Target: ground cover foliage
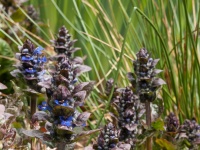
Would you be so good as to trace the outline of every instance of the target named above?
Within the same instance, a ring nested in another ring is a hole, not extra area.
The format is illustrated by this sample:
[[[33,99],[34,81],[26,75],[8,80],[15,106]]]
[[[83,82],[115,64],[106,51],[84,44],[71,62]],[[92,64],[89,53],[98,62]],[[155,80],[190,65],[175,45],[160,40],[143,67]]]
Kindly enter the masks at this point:
[[[0,16],[0,82],[0,136],[2,149],[89,149],[105,150],[110,149],[114,150],[131,149],[198,149],[200,144],[199,133],[200,128],[199,124],[200,108],[199,98],[200,84],[199,71],[200,67],[199,26],[200,17],[199,2],[194,0],[189,1],[183,0],[156,1],[156,0],[143,1],[129,0],[125,1],[119,0],[103,1],[75,0],[69,1],[49,0],[0,0],[1,11]]]

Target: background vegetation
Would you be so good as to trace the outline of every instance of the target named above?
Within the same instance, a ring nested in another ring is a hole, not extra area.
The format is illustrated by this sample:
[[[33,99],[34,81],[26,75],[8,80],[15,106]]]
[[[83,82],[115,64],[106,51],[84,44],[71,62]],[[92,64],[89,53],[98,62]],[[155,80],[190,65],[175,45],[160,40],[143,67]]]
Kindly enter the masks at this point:
[[[145,1],[137,0],[110,0],[106,1],[90,0],[73,0],[69,1],[65,0],[29,0],[25,5],[31,4],[35,7],[39,14],[39,23],[31,19],[30,21],[37,27],[38,33],[30,32],[21,26],[20,19],[16,19],[27,15],[20,6],[19,9],[21,12],[11,17],[7,16],[5,12],[1,14],[1,23],[13,30],[14,24],[19,30],[24,37],[29,38],[37,45],[41,45],[46,48],[47,55],[51,55],[53,51],[49,41],[55,37],[59,27],[65,25],[74,39],[79,39],[75,46],[79,47],[83,50],[75,55],[86,56],[85,64],[90,65],[93,70],[89,73],[81,78],[81,80],[92,80],[96,81],[95,89],[89,98],[86,103],[86,109],[93,113],[93,118],[89,123],[91,128],[96,128],[99,122],[103,116],[103,125],[106,119],[109,119],[109,111],[105,111],[105,106],[109,104],[107,99],[103,99],[103,95],[105,86],[105,81],[111,77],[116,79],[119,87],[126,87],[129,83],[125,74],[133,70],[132,65],[132,61],[136,58],[135,54],[140,48],[145,47],[151,54],[153,58],[161,58],[157,68],[163,69],[162,77],[167,83],[160,92],[157,99],[164,102],[164,111],[163,116],[172,111],[178,115],[181,122],[186,118],[190,118],[194,117],[200,122],[200,58],[200,41],[199,37],[200,19],[200,2],[196,0],[192,0],[188,1],[184,0],[170,0],[166,1],[152,0]],[[18,51],[17,45],[21,45],[23,41],[15,34],[9,36],[1,27],[0,32],[3,39],[7,38],[12,41],[11,48],[13,53]],[[0,42],[1,65],[4,66],[4,60],[9,60],[6,56],[10,56],[4,48],[4,42]],[[5,84],[9,83],[11,78],[5,78],[6,75],[2,75],[4,71],[1,67],[0,73],[1,77],[1,82]],[[123,53],[122,60],[118,59],[121,53]],[[9,66],[14,62],[10,60],[11,62]],[[7,67],[8,71],[11,68]]]

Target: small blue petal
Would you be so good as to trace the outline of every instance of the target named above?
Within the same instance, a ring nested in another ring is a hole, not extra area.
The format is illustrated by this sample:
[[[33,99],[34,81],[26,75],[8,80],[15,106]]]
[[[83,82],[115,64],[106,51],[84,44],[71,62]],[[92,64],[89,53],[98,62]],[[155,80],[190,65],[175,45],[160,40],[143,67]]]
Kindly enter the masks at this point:
[[[38,109],[41,111],[47,111],[48,110],[47,107],[41,106],[43,105],[38,105]]]
[[[36,70],[34,69],[25,69],[26,72],[32,74],[36,72]]]
[[[72,121],[61,121],[61,125],[64,126],[71,127],[72,125]]]
[[[29,53],[29,50],[28,49],[24,49],[23,48],[22,53],[25,54]]]
[[[33,57],[26,56],[22,56],[21,59],[23,61],[29,61],[33,60]]]
[[[54,100],[54,103],[58,105],[60,105],[60,104],[58,100]]]
[[[85,127],[86,125],[86,123],[83,123],[82,126]]]
[[[52,111],[52,108],[48,105],[46,101],[44,101],[43,100],[42,105],[38,105],[38,109],[42,111]]]
[[[75,84],[78,80],[76,77],[72,82],[72,84]]]
[[[111,148],[113,148],[117,145],[115,144],[110,144],[109,147]]]
[[[43,63],[47,61],[47,58],[46,57],[42,57],[41,60]]]
[[[69,106],[69,104],[67,100],[66,100],[62,103],[61,104],[58,100],[54,100],[54,102],[56,105],[65,106]]]
[[[65,118],[62,116],[59,117],[61,122],[59,123],[63,126],[71,127],[72,125],[72,123],[73,117],[71,116],[67,118]]]
[[[39,54],[43,54],[42,53],[41,51],[45,49],[44,48],[40,46],[38,47],[34,50],[33,55]]]
[[[69,104],[66,100],[63,104],[60,105],[62,106],[69,106]]]
[[[43,101],[42,104],[43,106],[47,106],[47,102],[45,101]]]

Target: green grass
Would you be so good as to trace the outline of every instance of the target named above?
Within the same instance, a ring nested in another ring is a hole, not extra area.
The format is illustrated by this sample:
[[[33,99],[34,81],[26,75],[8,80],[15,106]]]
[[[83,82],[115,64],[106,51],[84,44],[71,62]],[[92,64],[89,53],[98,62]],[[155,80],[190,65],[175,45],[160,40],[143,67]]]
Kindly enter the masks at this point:
[[[85,0],[62,1],[58,0],[30,0],[29,3],[34,5],[40,13],[40,20],[46,25],[40,26],[41,32],[37,36],[43,38],[44,42],[28,33],[21,27],[19,26],[20,31],[24,33],[26,37],[31,39],[37,46],[40,42],[45,47],[49,47],[48,43],[51,38],[51,34],[56,35],[59,27],[65,25],[70,32],[78,41],[74,46],[81,47],[82,51],[75,54],[82,56],[87,55],[87,59],[85,60],[85,64],[90,65],[93,69],[90,73],[81,78],[83,80],[95,80],[97,84],[92,94],[89,98],[86,104],[89,111],[91,111],[101,104],[102,106],[95,111],[93,117],[95,124],[90,123],[92,128],[99,126],[100,121],[108,112],[108,108],[109,100],[102,99],[99,95],[103,93],[106,80],[112,77],[118,85],[123,87],[129,85],[128,81],[126,77],[126,73],[133,70],[132,63],[132,59],[135,59],[135,54],[140,48],[144,47],[148,49],[154,58],[161,58],[158,67],[164,70],[161,76],[167,83],[160,93],[163,99],[165,108],[163,116],[172,111],[179,115],[181,122],[186,118],[190,118],[195,117],[200,122],[200,71],[200,44],[199,40],[200,2],[193,0],[189,1],[183,0],[172,1],[174,0],[164,1],[150,0],[146,1],[134,0],[119,0],[101,1],[95,0],[91,1]],[[6,20],[3,13],[1,16],[11,28],[13,24],[8,17]],[[22,43],[16,36],[10,38],[16,44]],[[132,19],[129,26],[127,23],[130,18]],[[1,28],[0,32],[8,36]],[[102,124],[106,123],[104,118]],[[33,23],[38,27],[40,25]],[[131,12],[133,13],[131,18]]]

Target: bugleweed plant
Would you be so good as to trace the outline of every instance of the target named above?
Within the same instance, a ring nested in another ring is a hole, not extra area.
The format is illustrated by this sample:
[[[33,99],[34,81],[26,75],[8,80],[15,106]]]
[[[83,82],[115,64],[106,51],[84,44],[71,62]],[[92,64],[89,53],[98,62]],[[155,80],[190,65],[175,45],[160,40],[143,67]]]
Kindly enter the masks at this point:
[[[55,147],[82,149],[88,145],[93,149],[145,149],[199,149],[200,87],[199,32],[200,12],[199,1],[195,0],[159,1],[152,0],[144,1],[126,0],[101,1],[77,0],[66,1],[52,0],[0,0],[0,82],[9,87],[0,92],[1,114],[0,136],[1,142],[0,149],[28,149],[32,148],[39,149],[47,149]],[[73,48],[74,42],[65,27],[60,28],[58,35],[53,39],[54,33],[64,24],[73,36],[78,39],[77,46],[82,48],[81,52]],[[156,66],[159,70],[155,69],[151,62],[153,58],[160,58],[159,62]],[[18,78],[11,77],[10,71],[14,70],[12,64],[19,69],[11,73]],[[27,43],[32,43],[32,49],[26,46],[22,48]],[[157,78],[162,78],[167,84],[159,88],[164,82]],[[83,65],[83,59],[85,64],[90,64],[91,68]],[[85,120],[80,121],[78,118],[85,116]],[[128,78],[125,75],[133,69],[133,73],[128,73]],[[99,135],[95,132],[101,128]],[[20,53],[14,58],[15,52]],[[52,46],[48,40],[52,39]],[[41,45],[46,50],[41,50]],[[82,72],[78,67],[82,66]],[[108,81],[109,77],[114,79]],[[89,137],[84,135],[89,135],[95,133]],[[144,48],[138,52],[143,46]]]
[[[75,131],[85,126],[86,126],[86,122],[90,115],[90,113],[86,112],[79,113],[76,107],[83,107],[85,99],[93,88],[94,82],[78,82],[78,77],[83,73],[91,70],[91,68],[87,66],[82,64],[83,60],[79,57],[72,58],[71,54],[79,48],[72,48],[73,45],[76,40],[71,41],[68,31],[63,25],[60,29],[56,39],[52,41],[53,43],[54,49],[57,55],[50,58],[53,62],[54,66],[51,66],[49,73],[53,76],[49,79],[44,79],[37,84],[41,86],[46,89],[48,100],[43,102],[38,107],[40,111],[36,112],[32,117],[33,126],[38,126],[38,122],[44,122],[43,126],[39,126],[45,128],[47,132],[40,132],[40,130],[28,130],[23,133],[27,135],[38,138],[51,147],[56,147],[60,150],[65,149],[74,149],[75,143],[77,141],[81,138],[91,134],[99,130],[92,130],[85,132],[79,132]]]

